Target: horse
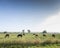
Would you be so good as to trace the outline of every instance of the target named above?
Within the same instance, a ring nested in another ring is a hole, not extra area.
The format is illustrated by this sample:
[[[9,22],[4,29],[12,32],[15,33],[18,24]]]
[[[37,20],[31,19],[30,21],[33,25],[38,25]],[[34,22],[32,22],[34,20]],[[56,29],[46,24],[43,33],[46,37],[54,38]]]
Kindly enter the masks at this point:
[[[35,34],[35,37],[38,37],[38,34]]]
[[[22,37],[22,34],[18,34],[17,37]]]
[[[44,37],[46,37],[46,34],[43,34]]]
[[[22,34],[25,36],[25,33]]]
[[[8,35],[10,34],[7,34],[6,33],[5,38],[10,36]]]
[[[55,38],[55,34],[51,34],[53,35],[51,36]]]
[[[34,32],[33,35],[36,35]]]

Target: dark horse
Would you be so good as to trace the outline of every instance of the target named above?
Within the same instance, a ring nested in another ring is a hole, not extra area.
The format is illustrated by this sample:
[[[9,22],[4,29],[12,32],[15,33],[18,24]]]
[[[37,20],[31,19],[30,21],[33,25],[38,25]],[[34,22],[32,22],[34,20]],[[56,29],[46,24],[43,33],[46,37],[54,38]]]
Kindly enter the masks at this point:
[[[39,36],[37,34],[34,36]]]
[[[55,38],[55,34],[51,34],[53,35],[51,36]]]
[[[22,34],[25,36],[25,33]]]
[[[43,34],[44,37],[46,37],[46,34]]]
[[[34,32],[33,35],[36,35]]]
[[[5,38],[10,36],[8,35],[10,34],[7,34],[6,33]]]
[[[35,34],[35,37],[38,37],[38,34]]]
[[[18,34],[17,37],[22,37],[22,34]]]

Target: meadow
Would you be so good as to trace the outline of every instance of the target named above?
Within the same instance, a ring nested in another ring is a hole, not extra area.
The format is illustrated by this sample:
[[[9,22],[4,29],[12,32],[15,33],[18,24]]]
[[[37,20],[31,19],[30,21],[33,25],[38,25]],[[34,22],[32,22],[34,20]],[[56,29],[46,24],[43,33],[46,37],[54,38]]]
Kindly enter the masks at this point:
[[[38,36],[33,35],[33,33],[25,33],[25,35],[23,35],[23,36],[18,38],[18,36],[17,38],[18,33],[9,33],[10,36],[5,38],[5,35],[7,34],[1,33],[0,34],[0,48],[60,48],[60,34],[59,33],[55,34],[55,38],[51,36],[53,35],[50,33],[46,33],[46,36],[43,36],[43,33],[36,33]]]

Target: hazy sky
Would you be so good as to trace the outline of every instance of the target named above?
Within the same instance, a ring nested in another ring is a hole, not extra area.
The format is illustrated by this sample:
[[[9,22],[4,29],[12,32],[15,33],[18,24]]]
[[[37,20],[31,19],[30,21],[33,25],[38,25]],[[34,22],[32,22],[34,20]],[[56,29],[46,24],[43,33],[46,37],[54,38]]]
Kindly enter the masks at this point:
[[[49,32],[60,32],[60,21],[59,23],[60,19],[60,1],[58,0],[0,0],[0,31],[21,31],[23,29],[28,30],[26,29],[30,29],[32,31],[40,31],[47,30]]]

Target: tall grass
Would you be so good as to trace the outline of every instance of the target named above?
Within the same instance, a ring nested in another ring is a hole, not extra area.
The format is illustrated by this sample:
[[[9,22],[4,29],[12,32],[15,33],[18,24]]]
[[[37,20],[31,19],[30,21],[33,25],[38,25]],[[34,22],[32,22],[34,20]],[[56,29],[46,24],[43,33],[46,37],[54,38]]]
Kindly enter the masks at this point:
[[[4,38],[5,34],[0,34],[0,48],[40,48],[41,47],[41,48],[45,48],[46,47],[46,48],[49,48],[50,47],[50,48],[53,47],[53,48],[56,47],[57,48],[57,47],[60,47],[60,45],[58,46],[58,44],[60,44],[60,39],[57,33],[55,38],[52,37],[51,34],[47,34],[47,36],[45,37],[42,36],[42,34],[38,34],[39,35],[37,38],[33,34],[27,34],[21,38],[17,38],[17,36],[16,36],[17,34],[10,34],[10,37],[9,38]],[[50,46],[52,46],[50,47]]]

